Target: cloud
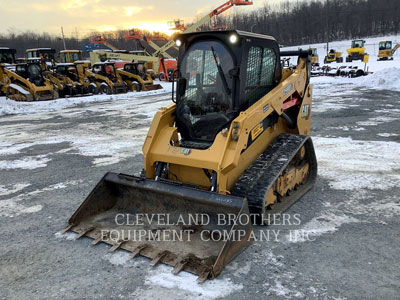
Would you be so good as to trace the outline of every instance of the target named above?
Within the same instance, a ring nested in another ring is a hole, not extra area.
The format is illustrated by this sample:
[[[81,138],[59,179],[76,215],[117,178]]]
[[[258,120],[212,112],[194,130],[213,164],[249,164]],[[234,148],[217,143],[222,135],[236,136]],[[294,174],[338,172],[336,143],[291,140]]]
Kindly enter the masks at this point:
[[[32,2],[31,6],[33,10],[40,12],[47,12],[51,10],[52,8],[49,4],[33,3]]]
[[[186,23],[191,23],[194,19],[206,14],[226,1],[227,0],[203,0],[199,2],[191,0],[153,0],[149,1],[137,0],[20,0],[16,1],[9,1],[6,6],[0,6],[0,33],[4,33],[11,27],[21,31],[30,30],[41,33],[46,31],[53,34],[58,34],[62,25],[66,34],[73,33],[77,27],[81,35],[89,33],[94,30],[100,30],[106,27],[110,28],[125,29],[134,26],[143,28],[150,27],[164,32],[167,28],[167,22],[176,18],[184,19]],[[250,9],[241,7],[235,9],[242,11]]]
[[[125,15],[129,17],[142,11],[144,9],[140,7],[131,6],[129,7],[125,7]]]

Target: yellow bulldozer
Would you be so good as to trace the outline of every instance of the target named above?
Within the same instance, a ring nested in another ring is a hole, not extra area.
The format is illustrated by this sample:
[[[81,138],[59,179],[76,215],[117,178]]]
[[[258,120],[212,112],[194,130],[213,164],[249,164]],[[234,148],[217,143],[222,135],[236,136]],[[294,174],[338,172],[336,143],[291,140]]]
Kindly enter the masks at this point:
[[[41,64],[34,61],[27,61],[29,62],[18,64],[12,66],[5,64],[0,64],[0,88],[3,94],[5,94],[8,98],[19,101],[33,101],[57,99],[59,95],[52,82],[43,76]]]
[[[162,86],[159,84],[154,84],[151,74],[147,73],[144,63],[136,63],[122,62],[123,68],[117,68],[116,71],[117,75],[127,84],[128,90],[140,92],[141,91],[148,91],[162,89]]]
[[[172,266],[174,275],[183,270],[199,275],[198,281],[215,278],[227,264],[253,242],[253,223],[266,224],[272,214],[280,214],[313,187],[317,173],[317,164],[310,132],[312,101],[312,86],[310,82],[311,52],[303,50],[280,52],[278,43],[273,37],[233,30],[213,32],[197,32],[177,35],[176,40],[180,46],[177,87],[172,93],[172,103],[155,114],[143,146],[144,168],[140,176],[112,173],[107,173],[76,211],[69,220],[64,232],[72,231],[78,234],[75,238],[88,237],[94,239],[93,245],[103,242],[111,245],[110,251],[121,249],[131,252],[131,258],[141,255],[150,258],[153,266],[162,263]],[[298,56],[297,68],[287,69],[281,67],[281,57]]]
[[[324,60],[324,64],[328,64],[334,62],[339,63],[343,63],[343,61],[342,52],[338,52],[333,49],[331,49],[325,57]]]
[[[378,61],[387,60],[392,60],[394,59],[393,56],[396,51],[400,48],[400,44],[398,44],[393,47],[393,45],[392,41],[381,41],[379,44],[379,48]]]
[[[363,62],[366,58],[368,55],[366,52],[365,44],[365,40],[353,40],[352,43],[351,48],[347,49],[348,56],[346,58],[346,62],[350,62],[359,60]]]

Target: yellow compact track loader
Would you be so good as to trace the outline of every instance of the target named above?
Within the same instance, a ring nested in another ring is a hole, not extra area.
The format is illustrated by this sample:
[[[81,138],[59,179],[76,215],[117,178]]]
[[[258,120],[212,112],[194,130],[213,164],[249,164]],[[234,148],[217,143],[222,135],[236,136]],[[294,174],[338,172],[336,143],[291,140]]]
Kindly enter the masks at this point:
[[[215,278],[227,264],[253,242],[253,222],[267,223],[272,214],[280,214],[313,187],[317,173],[317,164],[310,132],[312,101],[312,87],[310,83],[311,51],[296,51],[280,52],[278,43],[273,37],[239,31],[180,33],[176,38],[180,43],[177,88],[172,93],[172,103],[156,113],[143,146],[144,160],[144,170],[140,176],[112,173],[107,173],[68,221],[68,226],[63,230],[77,232],[77,238],[85,236],[94,239],[93,244],[103,242],[111,245],[110,252],[120,248],[131,252],[131,258],[140,255],[151,258],[151,265],[162,263],[172,266],[175,274],[183,270],[199,275],[199,281]],[[282,69],[280,59],[285,56],[298,56],[297,68]]]
[[[395,45],[394,49],[392,41],[383,41],[379,43],[379,48],[378,61],[387,60],[392,60],[394,59],[393,56],[396,51],[400,48],[400,44]]]
[[[8,68],[2,65],[0,67],[0,77],[5,78],[5,85],[3,89],[8,98],[19,101],[31,101],[50,100],[58,98],[58,93],[52,82],[43,76],[41,64],[36,62],[27,62],[29,63],[17,64],[14,69]]]
[[[117,69],[116,72],[119,77],[127,84],[129,90],[140,92],[141,91],[146,91],[162,89],[162,86],[159,84],[154,84],[153,80],[150,74],[147,73],[143,63],[125,63],[122,69]]]

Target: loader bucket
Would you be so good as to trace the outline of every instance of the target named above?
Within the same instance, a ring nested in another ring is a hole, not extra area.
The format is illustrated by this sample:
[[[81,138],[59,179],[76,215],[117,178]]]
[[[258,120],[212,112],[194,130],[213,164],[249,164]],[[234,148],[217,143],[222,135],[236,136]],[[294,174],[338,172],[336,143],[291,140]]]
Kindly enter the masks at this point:
[[[252,232],[252,224],[248,221],[250,217],[246,199],[209,192],[167,181],[156,181],[128,175],[112,173],[107,173],[69,220],[69,225],[64,231],[72,231],[78,234],[77,238],[85,236],[95,239],[92,244],[103,242],[111,245],[110,252],[120,248],[131,252],[131,258],[141,255],[151,259],[150,265],[154,266],[160,262],[175,267],[172,272],[176,274],[183,270],[199,275],[198,281],[215,278],[228,263],[248,246],[251,242],[249,238]],[[233,222],[233,218],[240,218],[241,222]]]

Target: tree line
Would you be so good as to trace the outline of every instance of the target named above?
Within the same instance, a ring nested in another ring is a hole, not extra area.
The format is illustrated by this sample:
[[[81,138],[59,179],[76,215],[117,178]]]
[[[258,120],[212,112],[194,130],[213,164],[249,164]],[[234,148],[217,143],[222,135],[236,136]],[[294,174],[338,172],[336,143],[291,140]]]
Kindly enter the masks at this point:
[[[245,13],[239,13],[228,16],[223,16],[215,19],[212,26],[225,25],[230,28],[271,35],[275,37],[280,43],[288,46],[334,41],[385,35],[400,33],[400,0],[325,0],[319,1],[311,0],[293,2],[286,1],[275,7],[267,3],[260,9]]]
[[[276,5],[271,5],[266,2],[261,9],[254,10],[244,13],[239,11],[233,14],[220,16],[201,29],[205,30],[220,26],[226,26],[231,29],[236,29],[271,35],[275,37],[281,44],[288,46],[333,41],[392,34],[398,34],[400,30],[400,0],[394,0],[305,0],[294,2],[286,1]],[[37,33],[29,31],[20,33],[10,30],[4,34],[0,34],[0,46],[17,49],[18,56],[23,57],[26,49],[40,47],[49,47],[54,48],[58,51],[64,49],[63,42],[60,36],[56,36],[45,33]],[[140,50],[147,44],[142,41],[126,40],[123,31],[101,33],[109,42],[119,49]],[[71,37],[66,38],[65,42],[68,49],[82,49],[89,41],[90,35],[81,38]],[[98,34],[93,32],[92,36]]]

